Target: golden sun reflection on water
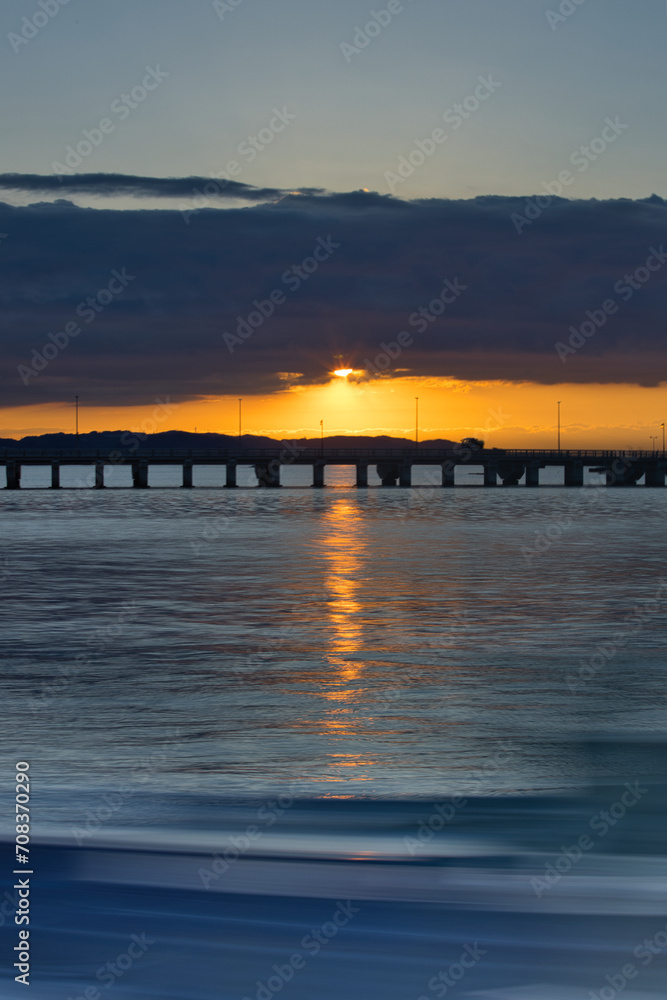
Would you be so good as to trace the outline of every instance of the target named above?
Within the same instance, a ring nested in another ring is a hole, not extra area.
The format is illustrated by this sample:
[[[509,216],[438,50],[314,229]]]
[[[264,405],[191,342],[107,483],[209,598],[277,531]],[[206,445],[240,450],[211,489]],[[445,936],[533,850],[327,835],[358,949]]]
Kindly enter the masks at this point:
[[[332,498],[323,516],[324,530],[320,539],[325,565],[323,589],[327,595],[325,657],[330,667],[318,693],[326,707],[321,720],[323,731],[332,744],[328,755],[328,781],[334,784],[351,781],[357,785],[373,783],[380,760],[365,749],[360,752],[342,752],[343,745],[349,745],[350,737],[359,737],[368,721],[363,702],[369,696],[364,687],[364,636],[367,630],[369,613],[372,613],[372,597],[367,588],[367,582],[372,574],[370,559],[376,557],[371,552],[364,515],[358,504],[343,496]]]
[[[361,619],[362,605],[359,599],[359,591],[365,557],[365,544],[361,530],[362,522],[358,509],[350,500],[343,498],[335,500],[327,510],[325,520],[327,531],[322,540],[328,570],[323,587],[329,593],[328,616],[329,633],[328,642],[330,663],[340,666],[340,678],[351,680],[359,675],[359,666],[345,658],[346,654],[354,653],[361,648]]]
[[[362,672],[362,666],[354,656],[362,647],[362,605],[360,591],[365,573],[364,564],[367,557],[367,551],[363,533],[363,523],[358,507],[343,497],[334,499],[325,512],[325,530],[322,539],[326,570],[323,586],[328,596],[326,627],[327,660],[332,668],[327,681],[327,688],[320,693],[329,706],[323,718],[324,731],[335,740],[349,736],[356,728],[352,711],[357,694],[354,683]],[[355,780],[368,780],[370,775],[363,773],[375,763],[357,755],[331,752],[329,756],[332,780],[338,780],[356,769]]]

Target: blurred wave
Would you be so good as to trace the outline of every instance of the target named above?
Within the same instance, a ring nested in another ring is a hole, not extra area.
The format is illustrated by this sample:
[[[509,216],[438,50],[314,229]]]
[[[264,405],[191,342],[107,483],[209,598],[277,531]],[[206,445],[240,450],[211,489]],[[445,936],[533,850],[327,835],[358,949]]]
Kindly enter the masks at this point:
[[[85,837],[83,828],[54,829],[35,844],[31,933],[35,946],[31,996],[37,1000],[96,999],[112,987],[123,998],[153,997],[177,1000],[269,1000],[273,997],[405,1000],[458,995],[543,1000],[612,1000],[621,991],[626,999],[667,996],[667,783],[630,775],[625,782],[604,782],[572,795],[484,797],[460,796],[439,800],[296,799],[284,792],[263,800],[230,801],[181,796],[136,801],[154,821],[124,828],[111,823]],[[17,933],[11,919],[10,892],[2,909],[3,973],[11,978],[9,955]]]

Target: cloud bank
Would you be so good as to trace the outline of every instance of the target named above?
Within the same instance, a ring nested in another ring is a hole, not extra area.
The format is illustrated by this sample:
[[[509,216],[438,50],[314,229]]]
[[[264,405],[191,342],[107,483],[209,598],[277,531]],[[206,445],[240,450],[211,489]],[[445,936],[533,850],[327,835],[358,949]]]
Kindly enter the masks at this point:
[[[277,188],[259,188],[227,178],[218,180],[210,177],[161,178],[109,173],[60,174],[39,175],[35,174],[5,173],[0,175],[0,189],[29,192],[70,194],[90,194],[105,197],[118,196],[172,198],[192,198],[198,190],[213,199],[238,199],[254,202],[274,200],[292,192]],[[321,189],[304,189],[305,194],[321,194]]]
[[[22,207],[0,206],[0,295],[2,299],[2,387],[6,406],[55,402],[81,391],[100,405],[142,404],[163,393],[178,401],[204,396],[285,390],[284,372],[301,373],[300,385],[323,382],[334,365],[369,371],[367,377],[442,376],[476,380],[501,379],[543,382],[635,382],[652,386],[665,378],[667,269],[661,257],[667,243],[667,207],[661,199],[598,201],[490,196],[464,201],[434,200],[407,202],[370,192],[326,193],[307,190],[297,193],[235,185],[233,197],[261,203],[246,207],[149,210],[84,209],[61,201]],[[63,179],[3,174],[0,186],[53,193],[83,192],[189,197],[198,179],[87,175]]]

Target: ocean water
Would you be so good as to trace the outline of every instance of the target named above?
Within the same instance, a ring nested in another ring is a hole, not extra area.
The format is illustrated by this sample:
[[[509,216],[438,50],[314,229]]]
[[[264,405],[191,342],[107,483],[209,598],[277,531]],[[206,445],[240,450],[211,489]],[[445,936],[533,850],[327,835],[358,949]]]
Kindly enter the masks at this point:
[[[329,470],[327,490],[308,489],[308,470],[292,469],[283,490],[254,490],[250,473],[237,491],[221,489],[217,470],[196,469],[197,490],[174,489],[180,470],[155,469],[149,491],[130,490],[116,469],[107,490],[42,490],[44,470],[24,470],[24,491],[1,492],[3,659],[2,790],[12,810],[14,762],[29,761],[36,879],[34,934],[37,939],[31,996],[38,1000],[114,991],[126,997],[220,998],[415,997],[467,994],[567,1000],[607,988],[625,959],[638,968],[622,989],[625,997],[664,997],[667,964],[660,950],[645,964],[632,950],[664,929],[667,876],[664,835],[665,803],[666,492],[654,489],[605,489],[594,475],[583,490],[553,487],[483,490],[472,469],[462,489],[429,488],[429,470],[419,471],[423,488],[355,490],[346,470]],[[102,980],[98,971],[144,932],[155,941],[121,974]],[[12,980],[10,954],[16,928],[2,910],[2,970]],[[470,967],[461,981],[438,979],[468,946]],[[322,924],[338,928],[316,951],[303,937]],[[620,801],[623,815],[607,823],[597,815]],[[71,469],[62,484],[85,485],[81,469]],[[284,971],[293,953],[301,953],[306,966]],[[560,858],[554,883],[536,884]],[[578,838],[593,840],[576,858]]]

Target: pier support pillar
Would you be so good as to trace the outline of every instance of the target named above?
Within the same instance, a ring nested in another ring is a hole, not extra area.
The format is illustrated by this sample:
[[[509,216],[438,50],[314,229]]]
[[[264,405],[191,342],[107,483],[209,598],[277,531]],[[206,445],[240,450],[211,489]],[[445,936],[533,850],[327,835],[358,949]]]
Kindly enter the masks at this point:
[[[614,461],[611,466],[607,467],[606,474],[606,485],[611,487],[630,486],[634,486],[644,473],[646,469],[643,463],[628,460],[618,456]]]
[[[517,486],[520,480],[524,476],[525,467],[522,462],[499,462],[498,473],[502,480],[504,486]]]
[[[6,469],[6,489],[20,489],[21,469],[20,463],[11,461],[13,462],[7,462]]]
[[[645,485],[653,487],[665,487],[665,482],[666,466],[664,462],[657,462],[647,465],[645,475]]]
[[[455,466],[452,461],[443,462],[441,467],[442,473],[442,487],[453,487],[455,484]]]
[[[280,462],[276,459],[265,463],[259,463],[255,465],[255,473],[258,479],[258,486],[264,488],[276,488],[280,487]]]
[[[401,475],[401,468],[398,463],[386,462],[382,462],[377,464],[376,468],[378,476],[381,480],[382,487],[395,487]]]
[[[99,489],[104,488],[104,461],[95,462],[95,475],[94,488]]]
[[[626,465],[620,458],[616,458],[611,466],[607,466],[606,471],[606,486],[609,487],[622,486],[626,485],[625,480]]]
[[[148,488],[148,463],[144,461],[132,462],[132,470],[133,488]]]
[[[324,486],[325,462],[320,461],[313,464],[313,488],[323,488]]]
[[[237,463],[229,460],[226,464],[226,475],[225,488],[237,488]]]
[[[564,473],[564,486],[577,487],[583,486],[584,478],[584,469],[582,461],[565,462]]]
[[[535,463],[530,463],[526,465],[525,474],[525,485],[531,487],[539,487],[539,464]]]
[[[192,461],[187,461],[183,463],[182,470],[182,488],[193,488],[193,465]]]
[[[409,487],[412,485],[411,480],[411,474],[412,468],[411,464],[407,462],[401,465],[399,475],[399,485],[402,487]]]
[[[484,487],[493,487],[497,486],[498,466],[497,462],[486,462],[483,467],[484,473],[483,477]]]
[[[357,488],[366,488],[368,485],[368,464],[364,463],[357,463],[356,468],[356,484]]]
[[[51,465],[51,489],[60,489],[60,463],[54,461]]]

